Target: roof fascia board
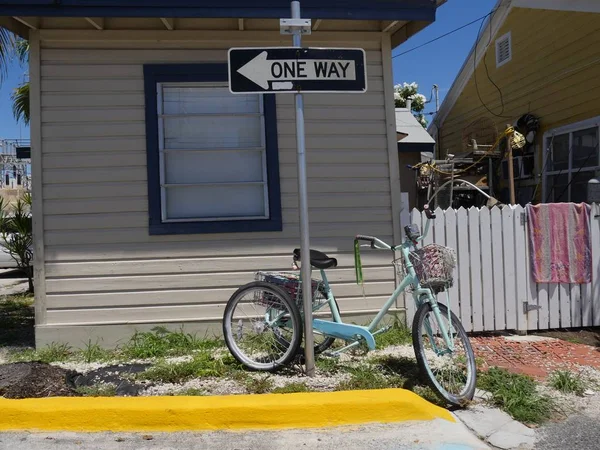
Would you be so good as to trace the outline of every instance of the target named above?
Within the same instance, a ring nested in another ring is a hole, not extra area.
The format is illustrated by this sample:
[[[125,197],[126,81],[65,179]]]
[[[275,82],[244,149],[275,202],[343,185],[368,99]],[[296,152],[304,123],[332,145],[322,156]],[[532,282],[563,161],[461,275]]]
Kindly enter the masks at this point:
[[[147,0],[142,2],[138,0],[61,0],[59,5],[53,0],[0,0],[0,15],[8,16],[83,17],[166,17],[215,18],[282,18],[290,15],[289,5],[279,0],[263,0],[252,2],[237,0],[221,0],[198,6],[198,0]],[[397,0],[393,1],[377,0],[347,0],[343,2],[336,0],[303,0],[303,16],[324,19],[361,20],[401,20],[434,22],[437,5],[436,0]]]
[[[513,0],[513,7],[517,7],[535,9],[542,9],[563,11],[584,12],[600,13],[600,3],[596,0]]]

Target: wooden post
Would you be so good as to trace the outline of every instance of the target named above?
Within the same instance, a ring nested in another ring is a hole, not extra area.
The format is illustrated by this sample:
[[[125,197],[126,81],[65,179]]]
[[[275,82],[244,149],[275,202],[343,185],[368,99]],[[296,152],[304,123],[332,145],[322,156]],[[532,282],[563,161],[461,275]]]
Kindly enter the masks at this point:
[[[510,204],[512,205],[516,204],[515,194],[514,181],[514,175],[513,154],[512,147],[510,141],[510,136],[507,136],[506,139],[508,151],[508,172],[510,196]],[[511,126],[507,125],[507,128]]]

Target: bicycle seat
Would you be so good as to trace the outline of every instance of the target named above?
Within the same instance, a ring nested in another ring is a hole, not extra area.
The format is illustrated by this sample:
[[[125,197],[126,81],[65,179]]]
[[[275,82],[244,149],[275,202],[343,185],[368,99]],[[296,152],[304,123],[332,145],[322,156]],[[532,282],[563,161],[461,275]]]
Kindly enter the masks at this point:
[[[326,269],[330,268],[337,267],[337,259],[331,258],[326,254],[316,250],[310,249],[310,264],[314,267],[318,269]],[[296,248],[293,252],[294,260],[299,261],[301,260],[301,250]]]

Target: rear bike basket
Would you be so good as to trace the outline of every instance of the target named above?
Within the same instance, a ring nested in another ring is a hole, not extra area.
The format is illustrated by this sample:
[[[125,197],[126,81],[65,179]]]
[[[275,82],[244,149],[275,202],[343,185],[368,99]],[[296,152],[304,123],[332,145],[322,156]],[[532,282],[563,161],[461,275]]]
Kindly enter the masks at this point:
[[[454,249],[436,244],[430,244],[419,249],[413,251],[409,253],[409,257],[420,283],[421,287],[429,288],[436,293],[441,292],[449,288],[453,285],[453,273],[456,266],[456,254]],[[407,276],[408,272],[404,258],[393,260],[400,280]],[[412,286],[413,290],[416,287]]]
[[[300,309],[302,309],[303,303],[302,284],[298,273],[290,272],[274,272],[260,271],[255,274],[255,280],[270,283],[278,286],[284,289],[296,303]],[[327,301],[327,296],[322,281],[317,279],[312,279],[312,288],[313,298],[312,296],[313,305],[319,305],[319,304]]]

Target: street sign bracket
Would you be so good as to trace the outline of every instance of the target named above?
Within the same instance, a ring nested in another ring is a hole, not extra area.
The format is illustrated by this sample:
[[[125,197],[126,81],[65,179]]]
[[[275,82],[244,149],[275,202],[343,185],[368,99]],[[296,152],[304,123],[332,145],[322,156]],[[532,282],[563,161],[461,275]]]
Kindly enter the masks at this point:
[[[312,34],[312,23],[311,19],[297,19],[294,18],[290,19],[280,19],[280,33],[283,35],[293,35],[297,34],[304,35],[308,35]]]

